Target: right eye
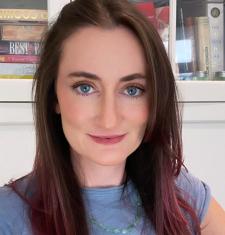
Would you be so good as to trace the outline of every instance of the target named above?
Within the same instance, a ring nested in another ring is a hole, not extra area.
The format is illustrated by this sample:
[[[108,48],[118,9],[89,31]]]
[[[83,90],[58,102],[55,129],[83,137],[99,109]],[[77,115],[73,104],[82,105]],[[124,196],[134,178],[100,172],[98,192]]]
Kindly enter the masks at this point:
[[[76,83],[73,87],[73,88],[77,93],[77,94],[86,96],[93,93],[93,89],[94,90],[92,86],[88,84],[83,83],[85,84],[80,84],[76,85]]]

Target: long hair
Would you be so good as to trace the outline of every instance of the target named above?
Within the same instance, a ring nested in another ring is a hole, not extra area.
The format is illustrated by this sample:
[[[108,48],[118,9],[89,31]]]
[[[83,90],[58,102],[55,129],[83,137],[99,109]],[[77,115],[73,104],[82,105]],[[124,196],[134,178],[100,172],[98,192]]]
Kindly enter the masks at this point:
[[[151,221],[157,235],[190,235],[191,233],[186,214],[192,218],[196,234],[200,234],[200,226],[194,211],[181,196],[175,182],[183,164],[181,134],[181,123],[177,100],[176,84],[168,57],[160,37],[147,18],[140,13],[132,4],[125,0],[77,0],[64,6],[56,21],[49,29],[43,41],[40,63],[34,78],[33,88],[35,92],[34,101],[34,111],[36,134],[36,156],[33,170],[30,176],[34,179],[33,184],[35,185],[32,197],[27,200],[30,205],[30,218],[34,234],[41,235],[85,235],[89,234],[84,202],[83,203],[78,177],[71,164],[69,145],[63,133],[60,116],[54,111],[57,100],[55,86],[64,41],[81,27],[95,26],[107,29],[123,25],[134,33],[142,46],[145,54],[147,80],[149,92],[149,105],[151,112],[144,138],[138,149],[127,158],[125,169],[128,177],[132,180],[140,195],[147,220]]]

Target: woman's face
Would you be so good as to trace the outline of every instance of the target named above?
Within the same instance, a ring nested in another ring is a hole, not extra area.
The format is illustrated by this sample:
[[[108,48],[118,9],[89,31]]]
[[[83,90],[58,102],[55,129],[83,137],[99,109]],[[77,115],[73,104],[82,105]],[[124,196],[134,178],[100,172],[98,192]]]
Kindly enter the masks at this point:
[[[143,138],[147,123],[149,114],[147,97],[145,71],[145,60],[141,45],[132,33],[123,27],[118,27],[108,30],[92,26],[80,29],[68,38],[64,43],[56,84],[56,93],[58,100],[55,111],[61,115],[62,125],[65,136],[70,145],[72,151],[72,155],[84,162],[90,162],[102,165],[113,165],[124,164],[128,156],[137,149]]]

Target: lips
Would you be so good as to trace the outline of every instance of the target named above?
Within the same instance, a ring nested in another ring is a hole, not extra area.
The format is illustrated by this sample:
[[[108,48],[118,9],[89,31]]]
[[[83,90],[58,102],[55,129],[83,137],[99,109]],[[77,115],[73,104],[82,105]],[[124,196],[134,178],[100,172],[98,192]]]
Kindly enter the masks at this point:
[[[121,142],[123,138],[124,138],[126,134],[122,134],[124,135],[119,135],[103,136],[99,136],[89,135],[94,142],[101,144],[115,144]]]

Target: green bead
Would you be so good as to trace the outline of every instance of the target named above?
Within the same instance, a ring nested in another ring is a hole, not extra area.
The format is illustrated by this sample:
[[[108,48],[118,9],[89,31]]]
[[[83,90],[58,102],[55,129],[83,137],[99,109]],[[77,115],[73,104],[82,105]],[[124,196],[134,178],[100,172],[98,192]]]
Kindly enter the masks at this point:
[[[118,229],[120,228],[110,228],[101,223],[100,223],[92,216],[93,217],[89,217],[89,221],[93,224],[97,226],[106,232],[116,234],[123,233],[121,234],[126,234],[130,232],[131,232],[132,229],[137,226],[140,221],[141,217],[141,201],[140,197],[138,197],[136,203],[136,208],[137,206],[135,218],[133,222],[134,223],[129,224],[126,228]]]
[[[128,232],[127,229],[122,229],[122,234],[126,234]]]

